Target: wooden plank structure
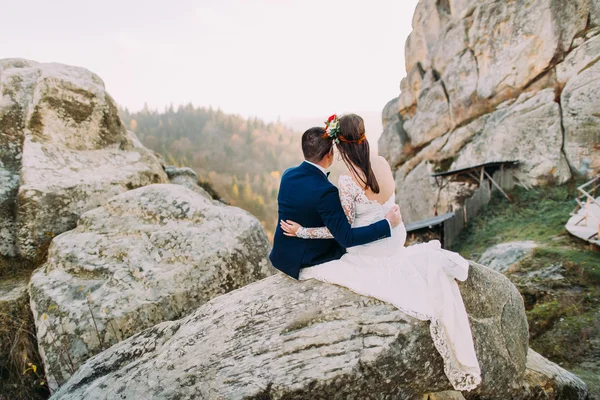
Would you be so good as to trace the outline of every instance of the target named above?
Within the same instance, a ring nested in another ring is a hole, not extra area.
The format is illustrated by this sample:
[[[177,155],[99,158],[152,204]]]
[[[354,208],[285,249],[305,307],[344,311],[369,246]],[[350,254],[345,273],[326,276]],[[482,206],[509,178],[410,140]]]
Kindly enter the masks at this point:
[[[518,166],[519,162],[518,160],[508,160],[504,161],[496,161],[444,172],[440,172],[432,174],[439,186],[443,186],[441,179],[445,177],[452,177],[459,180],[468,177],[475,181],[481,186],[486,178],[490,181],[493,186],[498,190],[512,203],[512,199],[504,192],[503,188],[512,187],[512,179],[509,185],[508,183],[503,181],[511,178],[512,174],[505,174],[505,167],[509,168]],[[499,177],[494,179],[492,175]],[[499,182],[496,181],[497,178]]]
[[[512,201],[505,191],[513,187],[514,183],[509,168],[518,166],[519,160],[506,160],[486,163],[460,169],[432,174],[441,189],[444,185],[444,179],[450,179],[473,182],[480,185],[465,202],[463,206],[448,213],[412,223],[406,225],[408,235],[407,242],[418,242],[419,238],[424,240],[439,239],[443,248],[450,249],[468,222],[477,215],[484,206],[489,203],[493,190],[499,190],[508,200]]]
[[[406,225],[406,229],[409,237],[407,238],[409,243],[415,242],[417,236],[427,240],[436,239],[440,240],[443,248],[451,248],[455,239],[464,227],[463,210],[459,208],[457,211],[448,213],[442,215],[412,223]]]
[[[598,197],[600,190],[600,175],[590,181],[578,187],[577,205],[575,209],[571,212],[571,216],[566,224],[567,231],[573,235],[588,242],[593,249],[600,252],[600,197]]]

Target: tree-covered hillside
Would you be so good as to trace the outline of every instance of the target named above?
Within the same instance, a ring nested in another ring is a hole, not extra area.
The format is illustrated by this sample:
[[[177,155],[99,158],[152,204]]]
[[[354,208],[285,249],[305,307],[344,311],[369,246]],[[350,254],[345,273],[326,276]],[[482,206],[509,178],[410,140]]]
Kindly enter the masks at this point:
[[[299,133],[295,133],[280,123],[266,123],[258,119],[245,119],[237,115],[226,114],[221,111],[210,108],[196,108],[190,104],[176,108],[170,107],[163,112],[146,109],[132,114],[127,110],[121,110],[122,117],[129,129],[135,132],[143,144],[162,155],[168,162],[175,165],[192,167],[199,175],[201,180],[210,182],[221,196],[233,205],[243,208],[258,217],[271,237],[277,222],[277,193],[281,174],[284,170],[301,162],[302,156]]]

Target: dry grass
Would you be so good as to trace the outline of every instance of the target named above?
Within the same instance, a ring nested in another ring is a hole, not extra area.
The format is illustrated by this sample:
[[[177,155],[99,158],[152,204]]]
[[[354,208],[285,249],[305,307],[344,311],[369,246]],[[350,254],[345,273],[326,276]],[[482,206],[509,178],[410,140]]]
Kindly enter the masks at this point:
[[[46,383],[42,363],[38,352],[33,317],[29,305],[29,299],[26,295],[17,301],[0,303],[0,335],[2,339],[0,346],[0,399],[17,399],[30,400],[45,399],[49,397],[49,393]],[[10,280],[5,279],[3,284],[10,284]]]

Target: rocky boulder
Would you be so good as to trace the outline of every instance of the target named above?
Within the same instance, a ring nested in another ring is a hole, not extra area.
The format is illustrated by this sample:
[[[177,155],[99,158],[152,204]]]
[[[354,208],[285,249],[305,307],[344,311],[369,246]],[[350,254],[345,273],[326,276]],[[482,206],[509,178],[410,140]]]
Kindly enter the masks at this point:
[[[552,400],[568,399],[571,400],[587,400],[592,398],[586,384],[579,378],[570,372],[551,362],[530,348],[527,357],[527,367],[524,386],[525,392],[524,399],[531,400],[543,399]]]
[[[183,186],[194,191],[210,200],[211,196],[203,189],[197,184],[198,180],[198,175],[193,169],[188,167],[184,167],[166,166],[165,171],[169,179],[170,183],[174,184],[178,184]]]
[[[369,297],[360,296],[344,288],[312,280],[300,282],[278,274],[213,299],[188,316],[177,321],[165,322],[143,331],[91,358],[53,395],[52,399],[139,399],[177,398],[234,399],[278,399],[417,398],[425,393],[442,392],[452,389],[443,371],[443,363],[432,342],[427,323],[410,317],[392,306]],[[504,276],[472,262],[468,280],[460,287],[470,318],[477,353],[483,372],[483,385],[468,395],[491,399],[504,399],[521,394],[527,356],[527,323],[522,299],[515,287]]]
[[[453,206],[462,205],[464,189],[439,187],[429,191],[430,180],[423,181],[421,191],[415,191],[412,170],[425,163],[431,172],[440,172],[489,162],[515,160],[521,161],[515,173],[518,181],[526,186],[566,182],[572,175],[593,176],[600,172],[600,121],[596,111],[600,102],[600,68],[598,62],[600,31],[597,0],[577,0],[566,2],[547,0],[506,1],[502,0],[419,0],[412,22],[413,29],[405,45],[406,75],[400,85],[401,92],[396,100],[387,105],[383,114],[384,131],[379,142],[380,153],[387,158],[394,169],[399,192],[419,193],[420,201],[428,205],[411,217],[409,222],[431,217],[432,203],[438,215],[453,210]],[[402,127],[403,137],[399,134],[398,127]]]
[[[45,253],[45,247],[55,235],[73,228],[81,214],[102,204],[109,198],[130,189],[154,183],[166,183],[167,178],[157,157],[139,143],[132,133],[128,132],[118,116],[116,104],[105,90],[102,80],[96,75],[82,68],[50,63],[46,64],[20,59],[0,60],[0,256],[20,256],[32,260]]]
[[[408,142],[408,137],[404,129],[402,120],[400,117],[398,107],[399,98],[395,98],[389,102],[384,109],[383,113],[383,117],[385,129],[379,142],[380,149],[379,154],[385,157],[393,165],[398,165],[408,158],[405,147]]]
[[[511,159],[521,161],[520,170],[530,178],[528,183],[537,184],[545,183],[550,179],[557,183],[563,183],[570,178],[571,174],[567,161],[562,150],[563,137],[559,104],[554,102],[555,94],[553,89],[545,89],[534,95],[528,93],[522,95],[512,104],[499,107],[487,118],[482,130],[463,146],[450,167],[451,170],[458,169],[489,162]]]
[[[569,79],[561,95],[561,104],[563,112],[563,120],[565,139],[565,154],[568,161],[580,175],[584,175],[591,171],[600,171],[600,115],[598,111],[600,107],[600,63],[597,63],[598,58],[581,68],[577,74]],[[600,55],[600,45],[596,44],[595,52],[597,58]],[[596,42],[600,42],[600,36],[594,38]]]
[[[210,299],[270,275],[272,271],[268,258],[270,245],[259,220],[243,210],[221,204],[180,185],[170,184],[155,184],[129,191],[108,200],[103,206],[84,213],[80,218],[76,228],[54,238],[49,249],[47,262],[33,273],[29,286],[31,305],[36,326],[38,343],[49,384],[53,387],[64,382],[87,359],[134,334],[159,323],[183,317]]]
[[[538,245],[533,241],[522,241],[520,242],[510,242],[498,244],[487,249],[485,251],[481,256],[478,262],[498,272],[503,273],[507,271],[511,266],[528,256]]]

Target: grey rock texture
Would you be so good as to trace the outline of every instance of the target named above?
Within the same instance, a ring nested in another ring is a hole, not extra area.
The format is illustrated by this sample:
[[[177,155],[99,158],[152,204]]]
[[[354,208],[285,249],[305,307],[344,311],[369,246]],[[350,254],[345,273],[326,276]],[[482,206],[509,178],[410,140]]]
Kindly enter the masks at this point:
[[[408,136],[403,126],[403,122],[399,114],[399,103],[400,99],[396,98],[389,102],[384,109],[383,113],[383,117],[385,129],[379,142],[379,146],[382,146],[379,152],[379,154],[385,157],[393,165],[397,165],[405,161],[408,157],[405,146],[408,142]]]
[[[45,247],[55,235],[74,228],[78,217],[83,213],[102,204],[109,198],[130,189],[153,183],[166,183],[167,178],[156,156],[140,144],[132,133],[127,132],[118,115],[116,104],[105,90],[102,80],[96,75],[82,68],[50,63],[46,64],[20,59],[0,60],[0,254],[6,256],[20,256],[31,261],[45,255]]]
[[[384,132],[380,139],[379,150],[395,171],[398,192],[414,192],[415,185],[411,171],[424,163],[432,173],[489,162],[518,159],[521,163],[514,176],[525,186],[564,182],[574,175],[592,177],[600,172],[600,121],[597,111],[600,104],[600,84],[599,49],[600,29],[598,0],[557,1],[553,0],[445,0],[419,0],[412,22],[413,29],[405,44],[406,76],[401,83],[396,116],[387,105],[383,117]],[[451,211],[453,205],[461,205],[463,190],[449,187],[428,190],[429,182],[425,181],[419,196],[424,205],[419,212],[406,215],[406,223],[433,217],[433,208],[440,214]],[[396,126],[402,126],[405,136],[399,141]],[[399,202],[408,200],[398,195]]]
[[[188,167],[184,167],[166,166],[165,171],[169,179],[170,183],[174,184],[178,184],[183,186],[194,191],[208,199],[212,199],[210,195],[202,188],[198,184],[198,175],[193,169]]]
[[[344,288],[316,281],[298,281],[278,274],[213,299],[185,318],[156,325],[135,335],[88,360],[51,399],[146,399],[193,398],[216,399],[345,399],[349,398],[392,399],[417,398],[427,393],[446,391],[452,389],[443,372],[443,363],[431,340],[428,324],[407,316],[392,306],[371,298],[360,296]],[[472,262],[469,279],[460,287],[470,319],[477,352],[484,376],[482,385],[469,395],[490,399],[502,399],[521,393],[526,366],[528,331],[523,302],[517,290],[504,276]]]
[[[550,400],[558,400],[562,399],[577,400],[583,400],[592,399],[585,383],[575,375],[570,372],[551,362],[533,350],[529,348],[527,359],[527,367],[524,388],[525,388],[524,399],[529,400],[545,399]]]
[[[478,262],[498,272],[503,273],[511,267],[514,264],[521,260],[531,253],[538,245],[533,241],[522,241],[520,242],[510,242],[498,244],[487,249],[481,256]]]
[[[50,245],[47,262],[34,272],[29,285],[31,304],[37,332],[38,344],[49,382],[52,387],[62,383],[89,358],[119,341],[161,322],[181,318],[212,298],[270,275],[273,270],[268,259],[270,245],[260,222],[250,214],[240,209],[223,205],[180,185],[172,184],[155,184],[129,191],[108,200],[103,206],[84,213],[75,228],[56,237]]]

